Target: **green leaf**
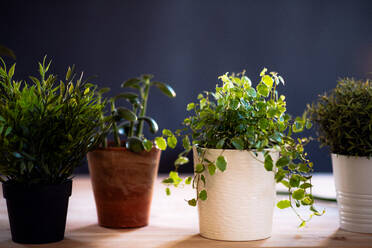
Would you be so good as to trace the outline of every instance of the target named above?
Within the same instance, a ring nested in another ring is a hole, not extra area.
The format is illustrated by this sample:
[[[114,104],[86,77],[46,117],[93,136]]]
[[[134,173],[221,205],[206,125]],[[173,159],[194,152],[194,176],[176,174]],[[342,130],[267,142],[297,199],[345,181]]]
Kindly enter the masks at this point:
[[[231,139],[231,142],[235,148],[239,150],[243,150],[244,148],[244,142],[241,138],[237,137],[233,137],[235,138]]]
[[[155,120],[150,117],[144,116],[142,117],[138,117],[138,120],[143,120],[148,124],[150,132],[154,134],[158,131],[158,125]]]
[[[280,209],[284,209],[290,207],[291,205],[290,201],[288,200],[282,200],[277,203],[277,207]]]
[[[271,156],[270,155],[266,155],[265,157],[264,166],[267,171],[272,171],[273,169],[273,161]]]
[[[116,110],[118,115],[122,118],[129,121],[136,121],[137,119],[137,117],[135,113],[128,109],[124,107],[118,107]]]
[[[270,89],[272,88],[274,81],[269,75],[264,75],[262,78],[262,80],[268,87]]]
[[[143,144],[142,140],[137,137],[129,137],[126,142],[126,148],[131,151],[134,152],[139,153],[137,152],[142,152],[145,148]]]
[[[302,200],[304,198],[305,194],[304,189],[299,189],[295,190],[292,194],[292,197],[297,200]]]
[[[169,174],[169,179],[170,177],[173,181],[173,184],[176,188],[182,181],[183,180],[179,177],[178,172],[172,171]]]
[[[254,88],[250,87],[246,90],[246,91],[248,95],[248,96],[252,97],[256,97],[257,95],[256,90]]]
[[[299,228],[301,228],[305,226],[306,225],[306,221],[302,221],[300,225],[299,224]]]
[[[173,149],[176,147],[177,143],[177,138],[174,136],[169,136],[167,139],[168,146]]]
[[[101,95],[110,91],[110,88],[106,87],[104,88],[102,88],[98,90],[98,93],[101,94]]]
[[[263,68],[263,69],[260,73],[260,75],[261,77],[265,75],[267,71],[267,68]]]
[[[226,138],[226,137],[221,139],[217,142],[216,147],[216,149],[222,149],[224,145]]]
[[[166,150],[167,146],[166,140],[162,137],[156,137],[155,139],[155,143],[157,147],[161,150]]]
[[[191,206],[196,206],[197,202],[196,203],[196,199],[192,199],[188,201],[188,204]]]
[[[283,156],[279,158],[276,163],[276,167],[280,168],[283,167],[284,167],[288,165],[290,161],[290,158],[287,156]]]
[[[198,173],[202,173],[205,169],[204,165],[200,163],[199,163],[197,164],[196,164],[195,168],[195,172]]]
[[[187,106],[187,111],[189,111],[195,108],[195,103],[189,103]]]
[[[189,159],[188,158],[183,156],[180,156],[176,159],[175,164],[176,165],[181,165],[185,164],[189,162]]]
[[[225,156],[220,155],[217,159],[216,161],[216,165],[218,169],[222,172],[226,170],[227,163],[224,157]]]
[[[166,194],[167,196],[171,195],[171,192],[169,188],[167,186],[166,190]]]
[[[298,187],[300,183],[300,176],[296,174],[293,174],[290,179],[289,184],[291,187]]]
[[[141,80],[137,78],[132,78],[122,83],[121,87],[123,88],[127,88],[127,87],[131,88],[140,89],[140,84]]]
[[[214,175],[216,170],[216,165],[212,163],[208,164],[208,170],[210,175]]]
[[[265,84],[263,83],[259,83],[256,88],[258,93],[263,96],[266,97],[268,96],[270,91],[269,87]]]
[[[152,84],[156,86],[158,88],[166,95],[169,97],[173,98],[176,97],[176,94],[172,87],[164,83],[160,82],[152,82]]]
[[[15,69],[15,65],[17,64],[13,64],[13,66],[9,69],[8,74],[9,78],[12,78],[14,74]]]
[[[152,150],[153,144],[150,140],[144,139],[143,143],[144,149],[148,152]]]
[[[202,199],[200,200],[205,201],[207,198],[207,194],[206,190],[203,190],[199,192],[199,199]]]
[[[172,132],[168,129],[163,129],[162,134],[165,136],[174,136]]]
[[[185,184],[189,185],[189,183],[190,185],[192,181],[192,177],[190,176],[185,179]]]
[[[185,136],[182,141],[183,147],[185,150],[190,150],[191,148],[191,146],[190,141],[188,136]]]
[[[308,183],[304,183],[300,185],[300,188],[304,189],[312,187],[312,184]]]

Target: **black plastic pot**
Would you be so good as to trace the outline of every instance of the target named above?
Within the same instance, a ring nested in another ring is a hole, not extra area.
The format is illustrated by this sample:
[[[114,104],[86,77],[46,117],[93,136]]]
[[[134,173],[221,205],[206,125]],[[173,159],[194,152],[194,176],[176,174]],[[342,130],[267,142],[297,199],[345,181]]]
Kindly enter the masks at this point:
[[[12,239],[16,243],[37,244],[61,241],[64,237],[68,204],[72,189],[72,181],[68,180],[62,184],[52,185],[42,185],[28,186],[9,183],[3,183],[3,195],[6,200],[11,231]]]

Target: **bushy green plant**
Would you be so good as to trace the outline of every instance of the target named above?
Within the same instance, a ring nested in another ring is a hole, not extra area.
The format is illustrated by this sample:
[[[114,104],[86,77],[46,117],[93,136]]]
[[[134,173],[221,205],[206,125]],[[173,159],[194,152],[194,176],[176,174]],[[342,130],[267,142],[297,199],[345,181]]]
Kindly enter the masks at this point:
[[[278,94],[277,89],[281,82],[284,86],[284,79],[275,72],[268,73],[265,68],[260,75],[260,81],[255,88],[244,72],[237,75],[227,73],[219,77],[222,81],[222,85],[217,85],[215,92],[206,92],[198,95],[198,102],[187,104],[187,110],[193,113],[183,121],[185,128],[181,130],[177,130],[174,134],[168,130],[163,131],[164,136],[182,138],[184,150],[175,162],[175,170],[171,172],[169,177],[162,182],[177,187],[183,183],[190,184],[195,188],[200,184],[205,185],[204,172],[213,175],[218,170],[222,172],[229,168],[223,153],[215,161],[211,161],[204,157],[205,148],[246,150],[256,156],[262,152],[265,158],[262,162],[267,171],[274,171],[276,182],[281,183],[288,188],[289,196],[288,200],[281,200],[276,205],[282,209],[291,207],[301,219],[301,227],[310,219],[303,219],[297,212],[296,207],[307,206],[312,211],[310,218],[314,215],[322,215],[313,207],[314,199],[312,195],[311,173],[314,165],[308,160],[307,155],[304,151],[304,145],[309,142],[307,138],[293,138],[291,133],[303,131],[305,127],[310,129],[311,125],[306,116],[298,117],[293,120],[286,112],[285,96]],[[177,173],[179,166],[188,162],[186,155],[192,150],[192,146],[196,146],[202,162],[194,166],[195,173],[193,178],[189,177],[183,180]],[[190,205],[195,206],[198,200],[207,200],[208,195],[205,189],[197,191],[197,197],[188,201]],[[281,153],[275,165],[268,149],[274,149]],[[170,193],[169,187],[166,194]]]
[[[312,121],[316,124],[319,140],[322,146],[327,146],[332,153],[353,156],[363,156],[370,157],[372,154],[372,82],[368,80],[363,81],[350,78],[339,79],[337,86],[328,94],[324,94],[319,97],[318,101],[308,106],[307,111]]]
[[[13,80],[15,64],[8,70],[3,60],[0,69],[0,173],[1,181],[23,184],[55,184],[63,182],[71,176],[75,167],[79,165],[87,152],[96,147],[101,141],[101,135],[97,134],[96,130],[101,124],[100,115],[105,103],[99,103],[98,98],[95,94],[95,86],[82,79],[83,74],[77,79],[73,68],[69,67],[64,81],[57,81],[57,76],[47,73],[51,63],[45,64],[45,57],[43,63],[39,63],[40,79],[30,76],[31,83]]]
[[[145,138],[143,133],[144,123],[148,124],[150,132],[154,134],[158,133],[158,125],[154,119],[146,115],[149,94],[151,86],[154,86],[161,90],[162,93],[171,98],[175,98],[176,94],[172,87],[164,83],[156,81],[151,81],[154,75],[143,75],[137,78],[132,78],[124,82],[121,86],[123,88],[130,88],[135,90],[139,93],[129,92],[120,93],[109,100],[110,110],[110,114],[105,117],[102,112],[102,120],[107,118],[111,119],[112,125],[111,130],[114,140],[113,146],[121,146],[123,145],[128,149],[134,152],[149,151],[153,148],[153,142]],[[165,150],[167,146],[166,141],[161,137],[155,138],[155,143],[160,150]],[[119,99],[123,99],[129,102],[131,106],[131,110],[122,106],[118,107],[116,106]],[[103,94],[109,91],[109,88],[104,88],[97,92],[100,99]],[[107,136],[103,142],[102,146],[106,148],[108,145]],[[171,147],[177,145],[171,142],[167,144]],[[122,143],[121,136],[124,138]]]

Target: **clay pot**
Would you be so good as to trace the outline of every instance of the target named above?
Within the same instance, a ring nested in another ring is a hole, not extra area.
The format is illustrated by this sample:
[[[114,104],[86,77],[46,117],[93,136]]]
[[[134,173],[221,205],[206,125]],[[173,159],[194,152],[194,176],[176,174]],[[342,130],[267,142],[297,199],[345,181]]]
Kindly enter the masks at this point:
[[[98,224],[102,226],[116,228],[135,227],[139,227],[148,225],[154,184],[157,176],[159,162],[160,160],[161,150],[153,148],[150,152],[135,153],[130,151],[123,147],[111,147],[107,148],[100,148],[87,154],[91,179],[96,203],[98,218]]]

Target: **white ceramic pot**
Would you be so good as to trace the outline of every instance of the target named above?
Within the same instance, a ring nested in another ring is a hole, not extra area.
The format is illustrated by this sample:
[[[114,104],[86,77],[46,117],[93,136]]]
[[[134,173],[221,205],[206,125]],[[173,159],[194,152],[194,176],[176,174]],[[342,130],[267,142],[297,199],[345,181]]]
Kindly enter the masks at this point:
[[[350,157],[342,155],[332,154],[333,174],[334,174],[340,220],[340,226],[342,229],[354,232],[372,233],[372,160],[365,157]]]
[[[256,158],[252,152],[235,150],[207,149],[205,157],[213,161],[223,152],[227,162],[227,169],[223,172],[218,171],[211,177],[208,172],[204,172],[206,179],[206,188],[208,196],[207,200],[198,202],[199,220],[200,235],[211,239],[231,241],[244,241],[264,239],[271,236],[273,215],[276,194],[275,187],[274,173],[266,171],[263,164],[256,159],[264,160],[262,153]],[[197,152],[194,147],[194,164],[199,163]],[[271,155],[275,163],[279,154],[273,151]],[[201,183],[197,186],[202,190],[203,184]]]

